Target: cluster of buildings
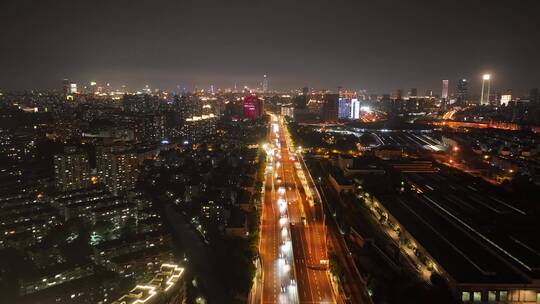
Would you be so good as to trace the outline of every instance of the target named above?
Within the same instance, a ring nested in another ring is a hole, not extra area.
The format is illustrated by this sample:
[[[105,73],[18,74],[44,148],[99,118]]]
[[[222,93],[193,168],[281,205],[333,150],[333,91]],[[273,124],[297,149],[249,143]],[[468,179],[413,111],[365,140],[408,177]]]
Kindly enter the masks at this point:
[[[248,214],[254,211],[253,199],[256,192],[256,177],[259,159],[257,146],[241,148],[216,144],[209,147],[201,147],[196,149],[174,150],[161,154],[158,160],[161,169],[170,168],[165,171],[173,175],[168,187],[170,196],[176,207],[183,211],[190,220],[193,227],[209,240],[222,235],[245,237],[249,236],[248,225]],[[152,170],[147,173],[150,179],[158,173]]]
[[[70,146],[66,147],[63,153],[54,155],[53,166],[54,166],[55,188],[59,191],[70,191],[88,188],[91,185],[101,184],[109,191],[116,194],[124,192],[133,189],[137,180],[137,168],[139,164],[138,153],[131,147],[127,145],[111,145],[109,146],[99,146],[95,147],[96,152],[94,156],[95,160],[95,168],[91,168],[90,164],[89,155],[87,151]]]
[[[154,169],[176,168],[175,187],[168,192],[175,194],[174,204],[189,211],[192,227],[211,240],[211,233],[244,238],[248,236],[247,218],[253,207],[259,141],[266,133],[263,97],[254,96],[250,91],[219,93],[201,91],[177,95],[146,89],[132,94],[94,83],[84,87],[65,79],[61,93],[7,93],[0,96],[0,160],[0,254],[8,254],[0,276],[14,287],[6,298],[19,303],[112,303],[157,303],[182,302],[184,298],[180,268],[166,264],[178,260],[172,235],[164,224],[154,198],[140,191],[145,184],[154,180]],[[132,287],[141,281],[149,283]]]
[[[171,234],[164,227],[159,215],[152,202],[140,193],[132,192],[119,196],[103,188],[92,187],[83,189],[47,194],[34,191],[2,194],[0,208],[2,215],[0,245],[3,250],[16,250],[26,265],[17,278],[18,294],[22,302],[30,302],[40,299],[45,303],[57,301],[68,303],[96,303],[109,295],[118,294],[121,283],[126,281],[144,279],[165,261],[174,260]],[[79,242],[83,238],[88,240]]]
[[[519,176],[538,184],[538,137],[533,128],[523,126],[524,120],[515,128],[505,121],[513,120],[488,115],[494,111],[518,111],[520,104],[526,104],[529,111],[534,110],[535,101],[512,101],[502,106],[490,101],[490,106],[472,107],[451,116],[459,119],[466,115],[478,116],[468,121],[486,121],[486,116],[494,120],[484,127],[469,125],[452,126],[448,121],[435,127],[424,124],[379,124],[371,126],[344,123],[355,114],[350,115],[356,96],[347,101],[346,94],[319,95],[319,102],[313,102],[315,94],[310,94],[309,98],[318,108],[313,107],[312,114],[319,110],[319,116],[294,118],[305,132],[319,134],[325,145],[308,145],[307,154],[316,155],[319,164],[312,174],[320,174],[322,191],[329,200],[330,211],[336,214],[352,254],[362,256],[357,261],[361,269],[366,269],[376,294],[386,275],[370,270],[382,258],[386,267],[381,272],[411,273],[412,277],[427,281],[441,276],[449,287],[453,297],[464,303],[537,303],[540,299],[537,246],[535,240],[537,206],[535,201],[526,195],[505,191],[513,186],[512,180]],[[376,111],[384,111],[385,99],[392,108],[400,93],[369,105]],[[358,149],[348,151],[336,143],[345,138],[356,143]],[[294,117],[298,109],[284,105],[281,114]],[[467,97],[466,80],[459,83],[461,99]],[[358,220],[357,212],[364,212],[374,225]],[[420,101],[416,98],[401,96],[407,113],[407,103]],[[449,82],[442,82],[449,106],[453,98],[444,87]],[[435,98],[429,100],[435,109],[439,107]],[[512,182],[503,187],[497,185],[505,180]]]
[[[455,161],[465,160],[466,163],[481,163],[483,166],[477,165],[479,173],[499,182],[510,181],[516,176],[520,175],[529,177],[533,182],[540,185],[540,177],[538,173],[540,168],[540,164],[538,156],[540,152],[540,144],[537,134],[530,132],[521,132],[490,129],[486,129],[478,130],[472,129],[467,131],[460,131],[444,132],[442,139]],[[452,151],[453,147],[457,151]]]
[[[463,172],[442,169],[430,160],[422,159],[414,160],[404,157],[386,160],[372,156],[354,157],[340,156],[323,162],[325,168],[323,181],[327,188],[341,198],[331,203],[342,224],[347,223],[350,248],[361,248],[370,242],[378,254],[385,256],[389,269],[406,269],[427,282],[435,275],[444,278],[454,297],[465,303],[537,303],[540,299],[537,247],[535,241],[535,207],[533,201],[521,201],[502,195],[488,183],[476,180]],[[349,203],[365,202],[362,210],[371,216],[379,232],[375,234],[349,215],[354,213]],[[354,202],[349,201],[346,197],[354,198]],[[379,234],[386,239],[382,242]]]
[[[455,89],[452,94],[449,89],[452,84],[449,80],[442,80],[441,94],[434,94],[433,90],[428,90],[423,94],[419,93],[417,88],[412,88],[405,92],[400,88],[389,94],[367,94],[366,90],[354,91],[349,91],[338,88],[337,94],[326,91],[310,91],[307,87],[292,95],[282,95],[277,104],[282,115],[293,117],[299,122],[319,122],[332,123],[352,121],[375,122],[385,118],[390,118],[404,116],[428,118],[459,119],[463,120],[463,116],[467,116],[464,120],[511,122],[522,124],[538,125],[540,121],[540,95],[538,89],[534,88],[525,96],[513,94],[511,90],[495,91],[491,85],[492,75],[487,74],[482,77],[482,90],[477,94],[472,94],[469,89],[469,80],[462,78],[456,81]],[[463,114],[459,114],[463,109],[467,110]]]

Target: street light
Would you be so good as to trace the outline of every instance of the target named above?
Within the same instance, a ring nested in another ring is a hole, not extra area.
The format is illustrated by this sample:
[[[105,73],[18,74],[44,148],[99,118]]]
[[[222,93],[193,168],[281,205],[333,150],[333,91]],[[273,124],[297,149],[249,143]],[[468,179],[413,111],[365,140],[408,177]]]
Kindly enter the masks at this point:
[[[484,74],[483,76],[483,80],[490,80],[491,76],[490,74]]]

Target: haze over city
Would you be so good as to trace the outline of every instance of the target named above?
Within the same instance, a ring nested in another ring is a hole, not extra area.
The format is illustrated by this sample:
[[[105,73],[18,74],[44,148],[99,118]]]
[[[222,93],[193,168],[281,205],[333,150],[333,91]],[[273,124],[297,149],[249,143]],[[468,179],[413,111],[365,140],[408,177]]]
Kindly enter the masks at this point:
[[[153,87],[172,90],[181,87],[231,87],[235,84],[253,86],[258,85],[263,74],[270,75],[273,89],[291,89],[306,86],[335,90],[339,86],[383,94],[399,88],[417,87],[422,90],[439,90],[439,79],[471,78],[475,88],[480,88],[481,74],[488,72],[494,74],[494,82],[503,89],[512,89],[522,94],[540,81],[538,60],[534,60],[540,43],[536,37],[540,24],[537,1],[425,1],[282,1],[168,1],[30,1],[3,1],[0,5],[3,46],[0,50],[0,88],[5,89],[53,89],[56,79],[69,78],[85,84],[90,81],[108,82],[116,86],[126,85],[133,89],[149,84]]]

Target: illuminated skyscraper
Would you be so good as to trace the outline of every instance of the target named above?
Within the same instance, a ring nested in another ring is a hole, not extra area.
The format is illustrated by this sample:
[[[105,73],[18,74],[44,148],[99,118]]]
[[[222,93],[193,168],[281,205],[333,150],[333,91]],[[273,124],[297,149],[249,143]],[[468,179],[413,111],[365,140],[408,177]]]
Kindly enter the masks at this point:
[[[246,96],[243,101],[242,104],[243,111],[244,115],[245,118],[252,119],[260,118],[263,114],[264,110],[264,105],[263,100],[255,96]]]
[[[482,105],[489,105],[490,103],[490,83],[491,75],[489,74],[484,74],[483,77],[482,85],[482,89],[480,103]]]
[[[339,98],[339,94],[325,94],[324,99],[324,103],[322,109],[322,117],[325,122],[335,122],[338,120]]]
[[[78,91],[77,84],[73,82],[71,82],[69,86],[69,94],[74,94],[78,93]]]
[[[351,117],[351,99],[341,97],[340,99],[339,97],[339,110],[338,115],[339,119],[350,119]]]
[[[68,95],[66,94],[70,94],[70,83],[69,79],[63,79],[62,86],[62,93]]]
[[[448,99],[448,90],[449,80],[442,80],[442,91],[441,98],[444,99]]]
[[[97,84],[95,81],[91,81],[90,84],[90,93],[94,94],[97,93],[98,89],[98,85]]]
[[[360,102],[357,98],[353,98],[351,102],[351,119],[358,120],[356,119],[360,119]]]
[[[501,95],[499,105],[506,106],[512,101],[512,97],[511,92],[507,92],[507,94],[503,94]]]
[[[463,104],[467,102],[468,94],[468,83],[467,79],[463,78],[459,80],[457,86],[457,102],[461,104]]]
[[[263,92],[267,92],[268,90],[268,78],[266,74],[265,73],[263,80],[262,86]]]
[[[137,178],[137,167],[138,163],[137,156],[134,152],[123,146],[116,146],[108,147],[98,146],[96,149],[96,165],[100,182],[110,191],[115,194],[134,188]]]
[[[89,178],[90,178],[89,159],[86,152],[77,150],[75,147],[66,147],[64,153],[55,155],[53,159],[55,176],[55,186],[58,191],[69,191],[81,189],[88,187],[90,183]]]

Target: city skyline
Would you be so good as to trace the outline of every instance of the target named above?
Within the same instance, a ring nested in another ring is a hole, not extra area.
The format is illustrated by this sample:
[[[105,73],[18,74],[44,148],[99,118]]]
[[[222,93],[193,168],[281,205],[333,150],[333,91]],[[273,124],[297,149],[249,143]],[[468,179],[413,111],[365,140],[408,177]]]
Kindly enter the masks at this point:
[[[494,75],[493,87],[525,94],[540,83],[538,73],[539,63],[535,58],[539,43],[534,37],[540,21],[534,15],[535,1],[521,1],[517,4],[500,1],[453,2],[443,5],[426,1],[407,3],[391,1],[382,4],[311,1],[290,3],[280,1],[271,3],[238,1],[234,3],[189,2],[181,3],[169,1],[132,6],[123,1],[90,3],[59,1],[19,1],[1,4],[5,16],[1,22],[6,43],[0,52],[0,64],[3,68],[0,84],[2,90],[56,88],[58,79],[68,78],[80,80],[105,79],[109,82],[138,87],[148,84],[165,89],[200,86],[231,87],[235,84],[261,84],[264,73],[268,75],[270,89],[281,90],[306,86],[333,89],[339,86],[379,93],[390,92],[398,88],[414,87],[439,91],[441,79],[449,79],[451,93],[460,77],[471,80],[470,92],[480,91],[481,77],[485,72]],[[85,14],[78,22],[72,22],[75,14]],[[328,19],[336,22],[320,22]],[[400,26],[407,21],[407,27]]]
[[[36,91],[58,93],[79,94],[87,94],[97,89],[109,92],[133,94],[160,92],[169,92],[175,94],[204,91],[214,94],[220,92],[238,92],[247,91],[255,93],[290,93],[299,92],[304,89],[312,90],[315,92],[323,92],[336,93],[342,90],[348,92],[355,92],[368,95],[374,95],[383,96],[387,94],[394,95],[397,91],[406,92],[405,96],[423,96],[420,92],[425,92],[425,96],[439,97],[444,99],[449,98],[460,98],[461,83],[466,81],[467,85],[468,96],[471,98],[480,100],[482,97],[482,85],[485,81],[484,76],[489,75],[491,84],[493,75],[484,73],[477,79],[473,79],[465,77],[453,80],[442,79],[442,86],[439,90],[431,88],[413,87],[408,90],[401,86],[395,88],[387,91],[372,91],[368,89],[355,87],[343,88],[342,86],[332,87],[314,87],[306,86],[300,87],[272,88],[269,75],[265,74],[261,77],[262,81],[258,82],[243,83],[235,82],[229,85],[220,86],[213,83],[204,84],[178,85],[174,87],[165,87],[155,86],[150,83],[144,83],[139,86],[134,86],[125,82],[115,83],[111,83],[107,81],[98,82],[93,80],[80,82],[76,80],[64,77],[60,86],[56,82],[56,86],[42,89],[29,88],[11,91]],[[492,95],[503,94],[511,92],[517,97],[523,97],[527,98],[533,90],[538,90],[537,86],[521,90],[515,90],[504,85],[496,83],[495,87],[491,86],[490,93]],[[3,90],[7,92],[11,90]]]

